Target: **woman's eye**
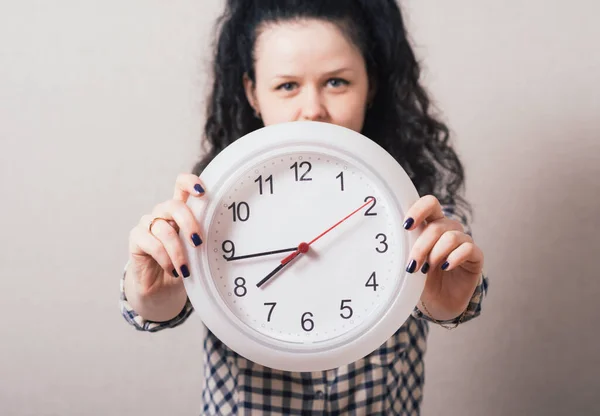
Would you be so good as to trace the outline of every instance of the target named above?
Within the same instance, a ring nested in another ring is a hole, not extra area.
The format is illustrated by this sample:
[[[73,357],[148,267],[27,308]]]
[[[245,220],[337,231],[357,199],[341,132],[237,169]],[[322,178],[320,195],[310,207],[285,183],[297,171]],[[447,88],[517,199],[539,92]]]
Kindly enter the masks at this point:
[[[277,91],[278,90],[292,91],[296,85],[295,83],[291,82],[286,82],[288,83],[284,83],[277,87]]]
[[[345,80],[340,78],[334,78],[329,80],[328,79],[328,84],[333,87],[335,88],[349,84],[348,81]]]

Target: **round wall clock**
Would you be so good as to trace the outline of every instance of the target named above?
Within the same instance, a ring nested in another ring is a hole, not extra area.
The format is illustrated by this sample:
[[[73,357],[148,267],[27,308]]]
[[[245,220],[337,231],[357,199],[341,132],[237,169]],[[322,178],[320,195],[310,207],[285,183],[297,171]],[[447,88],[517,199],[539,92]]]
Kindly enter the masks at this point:
[[[388,339],[407,319],[418,301],[425,283],[425,275],[406,273],[409,251],[421,230],[407,231],[403,228],[404,213],[420,197],[407,174],[393,158],[377,144],[357,132],[333,124],[305,121],[272,125],[247,134],[224,149],[202,172],[200,178],[207,191],[203,198],[189,198],[188,203],[200,224],[205,243],[197,249],[186,246],[191,274],[184,282],[190,301],[206,326],[231,349],[250,360],[265,366],[286,371],[318,371],[342,366],[368,355]]]

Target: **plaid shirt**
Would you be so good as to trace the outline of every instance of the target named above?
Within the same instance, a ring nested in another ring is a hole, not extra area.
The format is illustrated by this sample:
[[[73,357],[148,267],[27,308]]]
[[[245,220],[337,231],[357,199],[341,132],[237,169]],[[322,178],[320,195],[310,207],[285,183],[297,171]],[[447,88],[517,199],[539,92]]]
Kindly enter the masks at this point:
[[[367,356],[355,362],[332,370],[311,372],[286,372],[265,367],[250,361],[232,351],[208,330],[204,343],[205,386],[202,395],[204,406],[202,415],[249,415],[264,414],[291,415],[380,415],[418,415],[422,398],[424,379],[424,358],[429,322],[434,322],[415,307],[414,311],[401,327],[384,344]],[[121,283],[121,311],[126,320],[138,330],[152,332],[178,326],[186,320],[194,310],[189,300],[179,315],[167,322],[154,322],[146,320],[132,309],[124,294],[124,274]],[[482,298],[487,292],[487,278],[482,276],[465,313],[462,323],[480,315]],[[456,214],[451,207],[444,207],[445,216],[460,220],[469,235],[466,217]],[[443,324],[451,324],[455,321],[444,321]]]

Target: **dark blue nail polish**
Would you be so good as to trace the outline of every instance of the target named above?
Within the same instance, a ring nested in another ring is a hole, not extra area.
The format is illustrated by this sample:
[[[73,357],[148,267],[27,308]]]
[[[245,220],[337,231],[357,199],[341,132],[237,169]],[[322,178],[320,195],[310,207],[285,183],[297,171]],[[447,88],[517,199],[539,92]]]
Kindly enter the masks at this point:
[[[188,267],[186,265],[182,265],[181,267],[181,271],[184,278],[186,278],[190,276],[190,273]]]
[[[195,184],[194,187],[194,191],[195,189],[196,193],[201,194],[205,192],[203,188],[200,184]]]
[[[407,272],[410,273],[414,273],[414,272],[416,268],[417,264],[415,260],[411,260],[406,269]]]
[[[172,273],[175,278],[178,278],[179,276],[175,268],[174,270],[173,268]]]
[[[444,270],[448,269],[449,265],[450,266],[449,262],[446,261],[446,263],[445,261],[441,267],[442,270]]]
[[[202,241],[200,237],[197,233],[193,233],[191,237],[193,243],[196,247],[202,244]]]
[[[429,263],[427,262],[425,262],[422,267],[421,270],[422,273],[425,274],[427,273],[430,267]]]
[[[409,229],[411,228],[414,223],[414,219],[412,217],[408,217],[410,218],[407,218],[403,225],[404,228],[408,230]]]

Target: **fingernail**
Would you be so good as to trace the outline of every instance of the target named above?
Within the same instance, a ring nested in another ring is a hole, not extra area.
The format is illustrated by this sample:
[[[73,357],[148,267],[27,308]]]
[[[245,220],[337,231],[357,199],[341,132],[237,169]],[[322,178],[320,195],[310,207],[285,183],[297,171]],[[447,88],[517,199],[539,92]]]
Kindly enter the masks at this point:
[[[184,278],[186,278],[190,276],[190,273],[188,267],[186,265],[182,265],[181,267],[181,271]]]
[[[194,190],[195,190],[197,194],[201,194],[205,192],[203,188],[200,184],[195,184],[194,186]]]
[[[202,241],[200,237],[197,233],[193,233],[191,237],[193,243],[196,247],[202,244]]]
[[[410,218],[407,218],[403,225],[404,228],[408,230],[409,229],[411,228],[414,223],[414,219],[412,217],[408,217]]]
[[[411,260],[406,269],[407,272],[410,273],[414,273],[414,272],[416,268],[417,264],[415,260]]]
[[[450,265],[448,261],[446,261],[446,263],[445,261],[441,267],[442,270],[446,270],[449,266]]]
[[[425,262],[422,267],[421,270],[422,273],[425,274],[427,273],[430,267],[429,263],[427,262]]]
[[[175,278],[178,278],[179,276],[175,268],[174,270],[173,268],[172,273]]]

